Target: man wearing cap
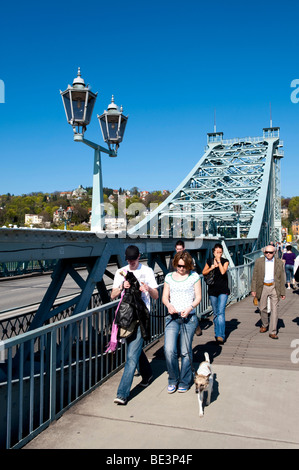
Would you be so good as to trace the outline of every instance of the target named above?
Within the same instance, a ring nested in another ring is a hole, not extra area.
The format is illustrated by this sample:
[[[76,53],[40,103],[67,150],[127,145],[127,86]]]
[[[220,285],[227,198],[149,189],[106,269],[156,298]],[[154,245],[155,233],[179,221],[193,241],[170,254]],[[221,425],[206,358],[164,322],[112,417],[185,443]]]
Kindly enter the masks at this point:
[[[264,248],[264,257],[261,257],[256,260],[253,273],[251,288],[251,293],[253,297],[257,297],[260,302],[260,307],[262,326],[260,329],[260,333],[264,333],[269,329],[269,337],[273,339],[278,339],[277,333],[278,313],[278,303],[280,299],[285,300],[285,274],[284,265],[281,259],[275,257],[275,247],[270,244],[270,245]],[[270,300],[271,312],[269,326],[269,318],[267,310],[267,302],[268,296]]]
[[[131,245],[127,247],[125,254],[128,265],[123,268],[117,270],[114,279],[111,295],[111,301],[119,296],[124,288],[126,289],[131,286],[121,273],[123,270],[133,272],[140,284],[141,297],[150,312],[150,298],[157,299],[159,294],[157,288],[158,287],[153,270],[149,267],[139,262],[140,255],[138,247]],[[136,368],[139,362],[139,371],[142,377],[141,386],[146,387],[152,378],[152,372],[151,367],[142,348],[144,341],[141,334],[140,325],[137,329],[127,340],[127,357],[122,378],[117,391],[117,396],[113,401],[120,405],[126,405],[128,399]]]

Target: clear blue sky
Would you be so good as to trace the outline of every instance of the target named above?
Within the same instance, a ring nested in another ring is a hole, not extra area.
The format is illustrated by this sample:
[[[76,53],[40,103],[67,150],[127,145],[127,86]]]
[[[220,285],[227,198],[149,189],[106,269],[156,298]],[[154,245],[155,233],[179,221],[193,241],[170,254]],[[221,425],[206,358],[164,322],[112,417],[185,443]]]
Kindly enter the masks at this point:
[[[136,186],[142,190],[174,190],[204,153],[207,132],[213,132],[214,112],[216,108],[217,131],[222,131],[227,138],[262,135],[262,129],[270,124],[269,102],[271,102],[273,126],[280,126],[285,155],[281,168],[281,194],[286,197],[299,195],[298,172],[299,105],[291,102],[291,82],[299,77],[299,39],[298,28],[299,0],[241,2],[237,1],[167,0],[61,1],[12,1],[1,4],[0,19],[0,79],[5,83],[5,103],[0,103],[0,154],[1,162],[0,193],[23,194],[37,191],[48,192],[70,190],[80,186],[92,186],[93,151],[85,145],[73,142],[73,130],[66,120],[59,90],[65,90],[75,76],[80,65],[83,78],[98,95],[92,120],[85,137],[104,146],[96,114],[102,114],[114,93],[116,104],[124,106],[124,114],[130,114],[125,136],[116,159],[102,155],[104,185],[116,189]]]

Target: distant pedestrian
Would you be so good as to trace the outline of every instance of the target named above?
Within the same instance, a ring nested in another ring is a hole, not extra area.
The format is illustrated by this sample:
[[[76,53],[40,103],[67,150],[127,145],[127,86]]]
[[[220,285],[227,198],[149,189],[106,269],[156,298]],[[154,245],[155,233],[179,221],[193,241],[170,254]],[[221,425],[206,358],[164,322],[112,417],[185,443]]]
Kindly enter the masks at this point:
[[[275,258],[275,249],[271,244],[264,248],[264,257],[258,258],[255,262],[251,287],[251,293],[253,297],[257,297],[260,303],[260,308],[262,325],[260,329],[260,333],[265,333],[269,328],[269,337],[273,339],[278,339],[277,333],[278,313],[278,303],[280,299],[285,300],[285,275],[284,264],[279,258]],[[270,320],[270,326],[269,323],[269,315],[267,307],[268,297],[270,300],[271,309]]]
[[[185,244],[183,240],[178,240],[175,245],[175,249],[176,253],[175,254],[185,250]],[[173,266],[174,255],[171,259],[169,265],[169,272],[171,272],[175,271],[175,268]]]
[[[294,278],[296,283],[298,284],[299,282],[299,255],[298,255],[295,260],[294,265]]]
[[[296,256],[292,251],[292,247],[291,245],[287,245],[286,249],[286,253],[283,254],[282,259],[285,264],[285,271],[286,275],[287,289],[291,289],[290,285],[292,280],[292,286],[294,283],[294,264],[296,257]]]

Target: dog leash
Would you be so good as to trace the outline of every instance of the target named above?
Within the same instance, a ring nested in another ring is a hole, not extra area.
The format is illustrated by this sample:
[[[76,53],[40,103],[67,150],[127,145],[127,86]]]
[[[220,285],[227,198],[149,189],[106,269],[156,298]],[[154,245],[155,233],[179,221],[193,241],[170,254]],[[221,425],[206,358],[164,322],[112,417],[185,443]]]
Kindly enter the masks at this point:
[[[182,326],[182,328],[185,340],[186,346],[186,348],[190,364],[193,375],[195,376],[196,372],[196,371],[193,365],[192,360],[190,356],[189,348],[188,345],[189,343],[188,339],[188,334],[185,322],[186,321],[182,318],[180,318]]]

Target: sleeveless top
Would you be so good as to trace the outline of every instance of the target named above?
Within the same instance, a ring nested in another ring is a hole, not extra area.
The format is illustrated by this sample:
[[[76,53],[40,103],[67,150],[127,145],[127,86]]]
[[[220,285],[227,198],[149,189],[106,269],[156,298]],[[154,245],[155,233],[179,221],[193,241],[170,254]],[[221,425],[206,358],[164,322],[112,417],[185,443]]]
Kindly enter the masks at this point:
[[[198,273],[191,271],[189,275],[185,280],[179,281],[173,279],[173,273],[168,273],[165,278],[165,282],[169,285],[170,291],[170,302],[175,308],[179,312],[180,312],[191,305],[195,297],[194,284],[200,280]],[[189,313],[191,314],[195,314],[195,308]]]
[[[221,294],[225,294],[229,295],[230,291],[228,285],[228,276],[227,271],[223,276],[220,271],[220,270],[217,266],[214,270],[214,284],[210,286],[208,286],[208,294],[213,296],[217,296]],[[214,259],[209,259],[208,258],[207,263],[210,268],[213,263]],[[229,261],[221,256],[221,261],[222,265],[223,265]]]

